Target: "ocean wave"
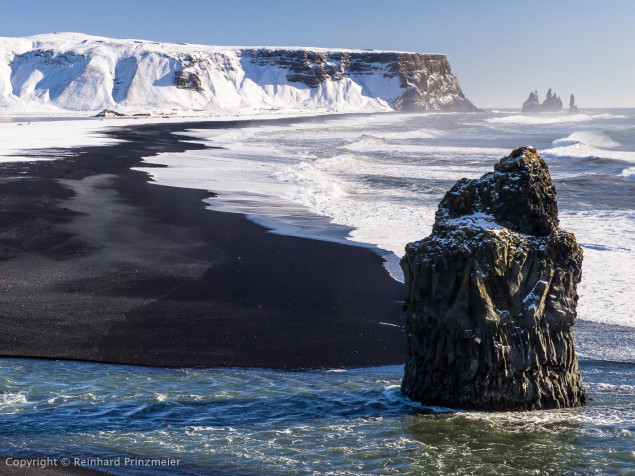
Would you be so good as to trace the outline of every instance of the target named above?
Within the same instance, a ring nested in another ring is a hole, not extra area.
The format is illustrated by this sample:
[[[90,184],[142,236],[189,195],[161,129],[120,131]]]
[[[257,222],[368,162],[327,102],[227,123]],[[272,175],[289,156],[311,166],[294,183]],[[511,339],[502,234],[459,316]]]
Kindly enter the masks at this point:
[[[540,150],[542,156],[547,158],[551,157],[596,158],[607,159],[630,163],[635,163],[635,152],[629,151],[619,151],[599,148],[582,142],[578,142],[570,145],[561,146]]]
[[[620,146],[620,144],[606,134],[601,132],[585,131],[577,131],[564,138],[557,139],[553,141],[553,145],[564,146],[578,144],[582,144],[598,148],[612,148]]]
[[[584,113],[573,114],[563,113],[531,115],[524,114],[486,119],[486,122],[497,124],[508,124],[531,125],[585,122],[593,120],[612,119],[624,118],[625,116],[616,115],[605,113],[592,115]]]
[[[419,129],[415,130],[408,131],[376,132],[372,132],[368,135],[383,139],[396,140],[421,139],[425,139],[434,138],[441,136],[443,132],[439,131],[426,129]]]
[[[390,122],[391,126],[364,131],[357,129],[355,117],[331,123],[251,128],[247,130],[205,131],[192,130],[188,132],[226,142],[227,149],[208,149],[180,154],[162,154],[149,158],[147,162],[166,164],[167,168],[145,168],[159,183],[209,190],[219,194],[209,202],[214,209],[244,214],[278,233],[341,240],[343,229],[349,241],[374,245],[388,253],[381,252],[391,276],[403,280],[398,261],[407,243],[420,239],[430,233],[439,201],[453,182],[464,177],[476,178],[489,171],[498,158],[509,153],[510,148],[459,146],[447,142],[443,145],[426,143],[416,144],[398,141],[433,134],[436,126],[431,126],[428,115],[409,118],[412,122],[403,122],[403,116],[385,115],[371,121]],[[585,275],[581,284],[579,314],[581,319],[634,326],[628,290],[634,286],[628,266],[635,266],[627,250],[635,249],[635,245],[629,235],[633,222],[628,214],[580,214],[563,212],[561,217],[564,228],[575,232],[585,249]],[[600,162],[606,160],[635,163],[635,152],[615,150],[617,143],[607,134],[590,131],[577,131],[554,141],[554,147],[540,152],[547,159],[567,156],[593,159],[590,170],[554,167],[554,178],[561,180],[605,170]],[[613,173],[631,177],[635,168],[619,167]],[[324,229],[328,222],[332,225],[333,235]],[[562,114],[559,119],[570,119],[571,115]],[[597,223],[603,223],[604,227],[596,232]],[[398,122],[402,130],[391,127]]]
[[[28,402],[26,394],[22,392],[5,392],[0,395],[0,414],[9,414],[19,412]]]
[[[480,147],[448,146],[417,144],[397,144],[388,140],[370,135],[364,135],[358,139],[341,146],[340,149],[347,150],[353,152],[368,154],[379,153],[389,153],[394,162],[395,156],[417,156],[421,157],[440,156],[456,158],[474,159],[476,157],[492,157],[499,158],[509,153],[508,148],[494,147]]]
[[[635,394],[635,385],[621,384],[600,383],[592,384],[586,384],[589,391],[606,393],[615,394]]]
[[[625,169],[621,172],[621,176],[629,178],[635,178],[635,167],[631,167],[626,169]]]

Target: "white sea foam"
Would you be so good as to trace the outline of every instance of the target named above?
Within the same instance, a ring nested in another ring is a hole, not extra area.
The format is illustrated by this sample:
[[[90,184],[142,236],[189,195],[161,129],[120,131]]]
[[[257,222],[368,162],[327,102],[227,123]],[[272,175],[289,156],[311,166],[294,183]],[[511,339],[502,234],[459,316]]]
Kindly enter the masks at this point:
[[[0,415],[5,414],[10,414],[18,412],[22,410],[28,403],[27,397],[25,393],[21,392],[4,392],[0,394]]]
[[[487,122],[494,124],[512,124],[527,125],[550,124],[556,124],[570,122],[585,122],[593,119],[592,115],[584,114],[553,113],[555,114],[545,114],[533,115],[527,114],[498,117],[487,119]]]
[[[584,113],[570,114],[565,111],[560,113],[545,113],[533,115],[529,114],[512,115],[501,117],[488,118],[486,121],[493,124],[509,124],[528,125],[555,124],[585,122],[593,120],[612,119],[623,118],[624,116],[605,113],[592,115]]]
[[[334,240],[324,223],[308,226],[318,216],[333,223],[351,228],[347,239],[357,242],[373,244],[388,251],[386,267],[398,280],[403,278],[397,263],[406,243],[420,239],[430,233],[439,200],[451,184],[462,177],[476,178],[489,171],[495,162],[510,151],[499,147],[466,147],[439,143],[440,134],[432,127],[412,127],[420,123],[435,124],[428,116],[405,116],[391,114],[382,116],[346,117],[322,123],[307,123],[251,127],[239,129],[193,130],[184,133],[198,137],[199,142],[224,149],[209,149],[177,154],[161,154],[148,160],[169,167],[145,169],[160,183],[204,189],[218,193],[218,197],[209,200],[210,206],[218,210],[243,213],[278,232]],[[584,278],[579,288],[580,297],[579,316],[583,319],[635,327],[631,309],[635,247],[633,242],[635,217],[622,211],[564,212],[560,213],[563,227],[575,233],[585,250]],[[566,131],[562,138],[554,141],[554,147],[540,152],[547,158],[596,156],[635,162],[635,153],[615,149],[618,144],[604,133],[584,131]],[[574,177],[593,171],[558,169],[558,177]],[[630,176],[632,169],[624,169],[623,176]]]
[[[575,234],[578,241],[584,250],[583,277],[578,289],[579,297],[578,314],[580,318],[596,322],[616,324],[635,328],[635,314],[632,310],[635,282],[635,211],[626,212],[618,211],[560,212],[560,223],[562,228]]]
[[[622,161],[630,163],[635,163],[635,152],[614,150],[621,145],[607,134],[602,132],[592,131],[576,131],[568,136],[554,140],[553,145],[554,147],[542,150],[541,154],[546,157],[565,157],[586,158],[595,157]]]
[[[326,217],[333,223],[355,228],[348,234],[351,240],[362,243],[371,243],[393,253],[386,257],[390,273],[401,279],[398,261],[407,243],[430,233],[437,204],[411,200],[413,190],[372,185],[372,180],[392,177],[425,180],[457,180],[465,176],[478,177],[489,169],[482,165],[423,165],[425,158],[420,163],[406,164],[368,160],[364,155],[345,153],[318,158],[319,151],[312,151],[293,145],[293,137],[290,143],[272,143],[271,138],[276,134],[282,134],[289,140],[290,129],[274,127],[239,132],[233,131],[205,131],[205,136],[216,146],[220,145],[228,149],[207,150],[175,154],[161,154],[148,160],[170,167],[144,169],[160,183],[208,190],[218,193],[219,197],[210,201],[214,209],[247,214],[282,234],[290,231],[287,217],[304,215],[308,212]],[[503,155],[505,149],[480,149],[423,145],[398,148],[403,155],[406,150],[424,155],[442,155],[457,158],[472,158],[476,154]],[[358,139],[357,143],[372,142],[376,139]],[[330,128],[324,133],[332,137],[334,131]],[[201,136],[203,131],[187,131]]]
[[[564,146],[578,144],[585,144],[593,147],[602,148],[609,148],[618,147],[620,144],[604,133],[591,131],[577,131],[565,138],[561,138],[553,141],[553,145]]]
[[[603,149],[580,142],[569,145],[544,149],[540,152],[543,157],[563,157],[586,158],[591,158],[595,157],[605,159],[621,161],[628,163],[635,163],[635,152],[629,151],[618,151],[610,149]]]
[[[508,149],[489,147],[490,148],[476,147],[445,146],[435,145],[395,143],[375,137],[373,133],[361,137],[357,140],[341,146],[349,151],[369,153],[376,152],[383,152],[388,153],[394,156],[405,155],[411,155],[423,157],[435,154],[450,156],[450,155],[458,159],[465,158],[472,158],[485,155],[490,156],[501,157],[510,151],[506,150]]]
[[[621,172],[621,176],[631,178],[635,177],[635,167],[631,167],[626,169],[625,169]]]

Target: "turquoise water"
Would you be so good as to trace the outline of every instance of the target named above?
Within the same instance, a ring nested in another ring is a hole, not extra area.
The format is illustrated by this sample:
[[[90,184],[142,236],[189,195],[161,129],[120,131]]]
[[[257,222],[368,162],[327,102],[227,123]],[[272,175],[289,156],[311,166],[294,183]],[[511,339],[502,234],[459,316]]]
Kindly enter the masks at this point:
[[[635,364],[629,363],[582,361],[582,376],[593,400],[587,408],[541,412],[501,413],[447,412],[438,408],[423,408],[401,397],[398,387],[402,373],[402,366],[340,371],[287,372],[247,369],[199,370],[173,370],[86,363],[13,359],[0,360],[0,451],[6,454],[72,457],[76,455],[101,457],[132,456],[181,459],[177,472],[185,474],[207,474],[214,472],[258,474],[542,474],[549,472],[576,474],[626,474],[635,471]],[[127,469],[120,474],[152,474],[161,470]]]

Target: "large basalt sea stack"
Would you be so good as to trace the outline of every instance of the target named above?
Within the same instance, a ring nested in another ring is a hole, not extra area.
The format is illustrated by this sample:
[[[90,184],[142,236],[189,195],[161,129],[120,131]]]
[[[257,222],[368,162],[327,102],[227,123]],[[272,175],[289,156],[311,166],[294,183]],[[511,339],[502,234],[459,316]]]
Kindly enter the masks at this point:
[[[408,244],[401,265],[405,274],[408,358],[401,390],[412,399],[425,404],[467,409],[494,410],[546,409],[584,405],[587,401],[575,355],[572,328],[575,322],[577,299],[576,287],[581,278],[582,252],[573,235],[559,228],[556,194],[547,166],[534,148],[526,146],[515,150],[496,165],[493,171],[476,180],[461,179],[446,194],[439,206],[432,234],[424,240]]]

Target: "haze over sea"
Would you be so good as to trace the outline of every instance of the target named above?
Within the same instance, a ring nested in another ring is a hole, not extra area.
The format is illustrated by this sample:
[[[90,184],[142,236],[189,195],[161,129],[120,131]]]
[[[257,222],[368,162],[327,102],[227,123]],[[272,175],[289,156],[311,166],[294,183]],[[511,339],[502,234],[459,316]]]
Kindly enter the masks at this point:
[[[548,164],[558,192],[561,227],[575,233],[585,252],[577,323],[574,329],[582,376],[592,400],[587,408],[523,413],[470,413],[417,406],[401,396],[398,388],[403,369],[399,366],[366,369],[289,372],[249,369],[155,369],[98,364],[14,359],[0,359],[0,453],[13,455],[178,457],[183,474],[208,474],[211,468],[219,472],[265,474],[445,474],[449,473],[506,474],[629,474],[635,471],[635,315],[632,311],[635,261],[635,109],[532,116],[500,110],[466,114],[385,114],[334,117],[322,122],[187,132],[210,146],[224,147],[156,156],[147,161],[169,165],[167,169],[147,168],[159,184],[201,188],[219,193],[208,201],[212,209],[244,213],[273,231],[376,247],[394,278],[401,279],[398,260],[406,243],[429,235],[436,207],[443,195],[460,177],[478,178],[515,147],[526,144],[535,146]],[[138,474],[157,473],[139,468]]]

